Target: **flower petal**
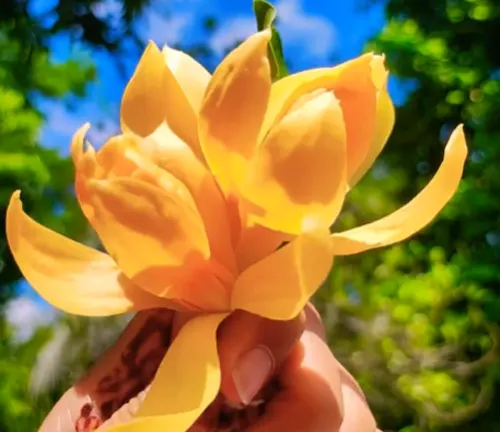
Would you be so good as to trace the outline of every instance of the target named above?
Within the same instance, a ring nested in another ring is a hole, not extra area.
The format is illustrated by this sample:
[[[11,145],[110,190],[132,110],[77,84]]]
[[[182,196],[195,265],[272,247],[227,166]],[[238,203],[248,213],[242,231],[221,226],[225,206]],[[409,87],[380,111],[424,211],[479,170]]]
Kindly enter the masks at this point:
[[[314,69],[291,75],[274,83],[271,90],[268,110],[261,134],[262,136],[277,122],[282,118],[298,98],[320,89],[332,90],[340,101],[343,113],[347,137],[347,154],[348,178],[353,174],[365,158],[368,153],[371,144],[375,126],[375,120],[377,89],[375,80],[379,78],[380,73],[372,74],[372,66],[373,54],[369,53],[352,60],[331,68]]]
[[[128,423],[109,428],[109,432],[134,432],[157,431],[182,432],[187,431],[215,399],[219,391],[221,380],[221,374],[217,348],[216,332],[221,322],[226,318],[228,314],[198,315],[184,326],[169,349],[157,372],[146,398],[136,414],[136,418]]]
[[[168,306],[166,302],[140,289],[124,276],[110,256],[73,241],[40,225],[23,212],[19,191],[12,195],[7,211],[6,222],[7,239],[12,253],[25,278],[42,297],[55,307],[69,313],[88,316],[108,316],[137,310]]]
[[[95,186],[109,185],[106,181],[113,180],[133,183],[144,186],[151,186],[153,190],[159,190],[171,197],[191,218],[182,216],[182,220],[187,223],[193,222],[192,227],[182,227],[186,232],[197,227],[203,239],[205,238],[205,227],[210,225],[211,219],[204,225],[198,213],[197,206],[186,186],[168,171],[155,164],[152,159],[139,152],[145,140],[134,135],[122,135],[110,139],[97,154],[84,155],[82,160],[87,160],[87,166],[96,165],[91,169],[77,169],[77,178],[85,178],[77,182],[77,195],[87,217],[100,236],[107,248],[120,260],[120,264],[134,281],[146,290],[160,297],[166,297],[192,310],[205,311],[220,311],[228,309],[229,296],[227,287],[232,285],[234,278],[224,267],[225,260],[218,263],[221,238],[210,244],[210,256],[214,252],[212,260],[204,260],[197,251],[190,249],[188,237],[180,246],[189,251],[186,263],[173,263],[160,254],[153,258],[143,255],[141,263],[133,255],[136,251],[127,247],[126,242],[141,241],[139,230],[124,231],[119,224],[111,224],[114,234],[109,234],[103,224],[102,218],[103,210],[97,210],[96,201],[99,197]],[[162,222],[161,215],[156,227],[151,223],[152,230],[147,234],[154,237],[156,228],[160,249],[170,245],[175,258],[182,259],[184,251],[177,256],[172,244],[162,244],[161,240],[168,223]],[[125,215],[141,218],[145,216],[125,208]],[[190,152],[194,164],[206,170],[198,159]],[[169,217],[177,213],[172,207],[165,210]],[[133,193],[144,194],[139,189]],[[147,251],[154,253],[156,249],[152,248]],[[92,175],[96,178],[87,178],[86,175]],[[190,171],[191,177],[195,177],[195,173]],[[140,267],[130,267],[134,263]],[[99,178],[104,181],[95,183]],[[158,205],[153,203],[154,209]],[[175,220],[169,224],[176,224]]]
[[[92,224],[107,250],[127,276],[143,288],[157,295],[168,297],[168,287],[172,284],[178,282],[182,275],[187,274],[195,267],[203,266],[209,256],[209,248],[203,225],[198,213],[175,194],[135,179],[116,178],[108,180],[92,181],[88,184],[91,189],[91,202],[95,217]]]
[[[227,267],[229,271],[236,273],[235,258],[228,229],[229,223],[225,200],[214,178],[203,163],[176,137],[166,128],[159,128],[155,134],[141,143],[141,152],[147,155],[162,169],[170,173],[185,185],[194,199],[200,215],[204,222],[207,236],[210,242],[211,255],[219,262]]]
[[[242,229],[237,246],[236,251],[239,272],[244,270],[256,262],[262,259],[276,250],[281,245],[285,242],[290,240],[291,236],[286,234],[271,230],[265,227],[258,225],[252,225]]]
[[[306,233],[296,238],[287,245],[248,268],[240,275],[235,284],[231,300],[232,309],[241,309],[273,320],[288,320],[294,318],[304,307],[314,293],[325,279],[332,265],[333,256],[329,232]]]
[[[351,190],[371,167],[382,151],[393,129],[395,121],[395,110],[387,89],[387,81],[388,73],[383,67],[383,56],[373,56],[372,67],[375,73],[379,74],[379,79],[374,80],[378,88],[375,131],[368,153],[364,160],[351,176],[349,180],[349,186]]]
[[[194,203],[193,207],[197,208],[204,223],[207,236],[210,242],[211,255],[231,272],[236,273],[236,263],[227,226],[229,225],[225,200],[215,180],[204,164],[196,157],[189,147],[164,124],[157,129],[154,134],[146,138],[126,134],[112,138],[96,153],[90,144],[87,151],[83,150],[85,134],[89,128],[86,124],[74,136],[72,146],[72,155],[75,162],[76,174],[75,187],[77,196],[85,215],[92,224],[93,210],[89,205],[90,195],[88,184],[90,179],[103,179],[115,176],[138,176],[143,180],[172,191],[189,203]]]
[[[211,77],[210,73],[199,63],[194,58],[183,52],[164,45],[163,52],[167,66],[175,77],[177,81],[184,93],[195,113],[198,115],[205,92]]]
[[[164,55],[154,43],[150,42],[147,47],[135,71],[124,92],[121,107],[121,123],[123,132],[132,132],[142,137],[152,134],[164,121],[172,131],[191,147],[193,151],[198,157],[203,158],[199,145],[197,130],[197,115],[173,73],[166,64]]]
[[[267,30],[252,36],[228,55],[215,71],[206,93],[202,106],[199,121],[199,132],[201,145],[209,167],[225,191],[238,184],[245,170],[246,162],[250,158],[257,143],[259,131],[266,111],[271,84],[270,67],[267,55],[268,44],[271,33]]]
[[[319,226],[327,229],[334,221],[342,206],[346,189],[346,138],[341,107],[333,92],[320,92],[310,94],[298,100],[298,107],[290,110],[284,118],[273,127],[252,161],[248,182],[242,190],[243,195],[256,206],[252,213],[253,219],[258,223],[274,230],[292,234],[300,234],[306,226]]]
[[[467,155],[467,148],[462,125],[455,129],[445,149],[443,162],[433,178],[423,190],[410,202],[390,215],[372,223],[340,233],[331,235],[335,255],[349,255],[358,253],[371,249],[390,245],[403,240],[416,233],[430,223],[453,196],[460,182]]]
[[[146,140],[134,134],[126,134],[113,137],[96,153],[89,143],[86,153],[83,149],[84,134],[88,131],[86,125],[74,135],[71,152],[75,163],[76,178],[75,183],[76,194],[82,208],[89,221],[93,224],[94,216],[91,204],[91,191],[88,184],[92,180],[103,180],[122,177],[123,178],[132,177],[161,188],[168,192],[176,194],[180,199],[195,209],[196,205],[187,187],[178,179],[169,172],[158,167],[150,157],[142,151],[142,142]]]

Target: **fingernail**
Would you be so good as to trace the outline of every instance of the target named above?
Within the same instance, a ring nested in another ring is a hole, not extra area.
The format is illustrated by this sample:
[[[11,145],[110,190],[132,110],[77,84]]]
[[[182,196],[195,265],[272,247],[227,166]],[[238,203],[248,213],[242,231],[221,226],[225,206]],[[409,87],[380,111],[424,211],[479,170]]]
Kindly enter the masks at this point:
[[[249,404],[261,389],[272,372],[274,365],[274,359],[269,349],[264,346],[259,346],[246,354],[239,360],[232,374],[235,387],[242,403]]]

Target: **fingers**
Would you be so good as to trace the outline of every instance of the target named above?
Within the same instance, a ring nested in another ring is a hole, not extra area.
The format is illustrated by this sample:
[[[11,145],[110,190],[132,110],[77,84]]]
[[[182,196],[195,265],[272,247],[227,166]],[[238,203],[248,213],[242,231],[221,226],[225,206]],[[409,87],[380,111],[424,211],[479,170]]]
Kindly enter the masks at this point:
[[[382,432],[376,428],[376,423],[367,403],[365,396],[360,386],[351,374],[336,360],[338,364],[341,381],[342,394],[345,410],[343,422],[339,432],[350,432],[354,431],[367,432]]]
[[[354,379],[344,369],[339,369],[341,377],[341,385],[344,408],[344,417],[339,432],[377,432],[375,420],[367,404],[365,397],[358,389],[357,383],[353,383]]]
[[[230,403],[237,405],[250,403],[279,366],[283,363],[302,334],[304,327],[304,317],[300,316],[293,320],[286,322],[274,321],[262,318],[243,311],[236,311],[222,324],[218,334],[219,342],[219,356],[221,364],[222,376],[221,392]]]
[[[269,404],[263,417],[249,429],[249,432],[269,432],[279,430],[285,430],[289,432],[375,432],[376,428],[374,420],[361,391],[354,379],[335,359],[325,341],[325,333],[319,316],[311,307],[306,312],[306,329],[294,351],[281,370],[280,379],[282,390]]]
[[[79,382],[67,391],[54,407],[44,421],[38,432],[88,432],[92,424],[96,425],[109,418],[113,413],[140,393],[151,381],[170,343],[170,337],[173,318],[173,313],[165,309],[158,309],[138,313],[129,324],[118,340],[98,361]]]
[[[269,432],[279,430],[285,430],[289,432],[298,432],[305,431],[310,432],[339,431],[343,416],[343,410],[340,375],[337,365],[324,341],[314,332],[307,329],[302,336],[299,343],[281,371],[280,378],[282,389],[280,393],[270,402],[262,419],[249,429],[249,432]]]

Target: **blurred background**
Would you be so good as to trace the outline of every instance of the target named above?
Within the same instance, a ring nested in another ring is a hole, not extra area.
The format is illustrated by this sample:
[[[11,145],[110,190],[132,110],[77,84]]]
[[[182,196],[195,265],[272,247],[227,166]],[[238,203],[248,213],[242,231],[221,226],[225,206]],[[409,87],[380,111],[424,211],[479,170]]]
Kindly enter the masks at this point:
[[[382,217],[413,197],[435,172],[442,158],[444,143],[455,125],[464,122],[471,149],[465,176],[458,193],[433,225],[405,244],[336,261],[332,274],[315,300],[327,324],[332,349],[362,384],[383,430],[406,432],[443,431],[500,431],[500,365],[498,354],[500,311],[500,74],[500,3],[496,0],[276,0],[286,59],[292,71],[336,64],[368,50],[385,53],[391,74],[390,91],[397,105],[396,128],[382,156],[366,178],[352,192],[337,226],[346,228]],[[72,166],[67,159],[71,134],[85,121],[94,124],[90,136],[96,146],[118,131],[119,98],[147,39],[184,49],[212,70],[224,53],[255,30],[251,0],[0,0],[0,201],[2,224],[8,199],[13,189],[22,188],[26,210],[40,222],[88,244],[96,243],[72,195]],[[116,337],[128,318],[88,319],[64,315],[52,309],[25,283],[11,257],[2,232],[0,236],[0,432],[33,432],[56,399]]]

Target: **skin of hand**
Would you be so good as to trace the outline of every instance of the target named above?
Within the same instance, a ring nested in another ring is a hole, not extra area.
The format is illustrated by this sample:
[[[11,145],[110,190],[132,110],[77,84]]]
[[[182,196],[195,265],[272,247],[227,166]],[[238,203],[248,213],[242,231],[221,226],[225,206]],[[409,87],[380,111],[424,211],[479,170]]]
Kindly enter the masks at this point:
[[[280,430],[291,432],[379,432],[362,391],[356,381],[335,358],[326,342],[325,332],[320,316],[310,304],[302,314],[292,321],[280,322],[265,319],[237,310],[221,326],[218,333],[220,362],[222,372],[221,395],[188,432],[215,432],[243,430],[247,432],[274,432]],[[66,392],[46,418],[38,432],[92,432],[99,426],[99,432],[111,425],[129,420],[145,394],[143,390],[150,382],[171,341],[182,327],[193,316],[162,310],[139,312],[112,348],[107,351],[82,379]],[[246,411],[253,411],[253,416],[247,416],[243,428],[227,421]],[[254,401],[266,398],[261,410],[253,409]],[[276,384],[270,397],[265,391],[272,384]]]

